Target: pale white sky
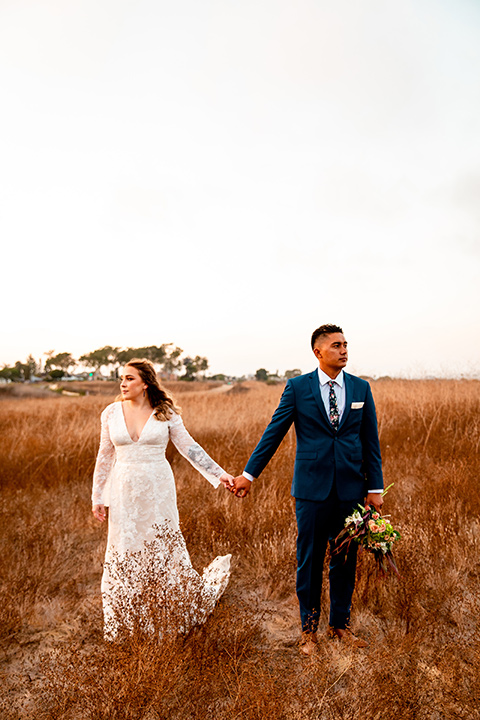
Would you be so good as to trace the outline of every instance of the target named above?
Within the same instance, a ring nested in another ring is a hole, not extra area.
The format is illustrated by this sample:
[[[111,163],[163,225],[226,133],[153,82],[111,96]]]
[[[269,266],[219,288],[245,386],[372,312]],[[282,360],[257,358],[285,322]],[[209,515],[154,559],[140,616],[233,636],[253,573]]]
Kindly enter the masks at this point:
[[[174,342],[188,353],[208,356],[212,372],[242,373],[316,367],[308,342],[313,329],[325,321],[342,324],[350,344],[350,371],[375,375],[480,374],[480,3],[473,0],[213,0],[1,0],[0,9],[1,255],[1,365],[52,349],[79,355],[104,345],[133,346]]]

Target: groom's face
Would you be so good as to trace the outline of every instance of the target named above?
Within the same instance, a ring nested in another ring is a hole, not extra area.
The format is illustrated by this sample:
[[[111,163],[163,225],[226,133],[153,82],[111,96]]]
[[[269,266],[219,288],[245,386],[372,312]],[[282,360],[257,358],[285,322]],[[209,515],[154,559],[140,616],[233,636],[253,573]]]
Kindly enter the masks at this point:
[[[315,355],[319,361],[320,367],[322,370],[331,376],[336,376],[346,366],[348,359],[347,341],[342,333],[332,333],[323,338],[319,338],[314,350]]]

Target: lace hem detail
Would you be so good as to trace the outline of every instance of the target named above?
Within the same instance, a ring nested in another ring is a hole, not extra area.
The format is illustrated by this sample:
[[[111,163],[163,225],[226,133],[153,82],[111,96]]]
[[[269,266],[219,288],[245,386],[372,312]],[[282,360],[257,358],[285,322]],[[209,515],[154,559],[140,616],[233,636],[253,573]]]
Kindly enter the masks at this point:
[[[107,639],[113,640],[125,633],[129,634],[137,630],[148,633],[160,638],[166,634],[186,633],[194,626],[204,623],[227,586],[230,574],[230,563],[231,555],[219,556],[206,568],[201,577],[192,567],[184,539],[180,531],[173,528],[166,522],[155,527],[155,536],[153,540],[145,543],[142,550],[121,555],[113,552],[109,561],[105,564],[102,585],[105,623],[104,632]]]

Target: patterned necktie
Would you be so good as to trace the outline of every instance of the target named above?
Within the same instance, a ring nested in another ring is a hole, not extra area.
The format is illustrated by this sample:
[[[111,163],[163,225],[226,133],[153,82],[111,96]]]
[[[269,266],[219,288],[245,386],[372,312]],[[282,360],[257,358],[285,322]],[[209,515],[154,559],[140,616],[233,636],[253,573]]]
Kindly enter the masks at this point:
[[[329,395],[329,406],[330,410],[329,415],[330,422],[334,430],[338,430],[339,422],[339,413],[336,396],[334,388],[334,381],[329,381],[328,384],[330,388]]]

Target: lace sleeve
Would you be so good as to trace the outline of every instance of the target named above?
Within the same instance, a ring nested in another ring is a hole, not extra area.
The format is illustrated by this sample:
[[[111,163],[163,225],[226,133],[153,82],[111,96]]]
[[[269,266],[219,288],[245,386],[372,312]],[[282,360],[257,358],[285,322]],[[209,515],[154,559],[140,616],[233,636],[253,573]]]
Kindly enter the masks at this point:
[[[105,492],[107,481],[114,463],[115,457],[115,448],[110,437],[109,426],[109,421],[112,413],[113,405],[109,405],[102,413],[101,418],[101,429],[100,446],[97,456],[93,479],[92,498],[92,505],[105,504]]]
[[[173,413],[169,423],[170,438],[179,452],[215,487],[220,486],[219,477],[225,472],[205,451],[191,436],[186,429],[181,418],[178,414]]]

